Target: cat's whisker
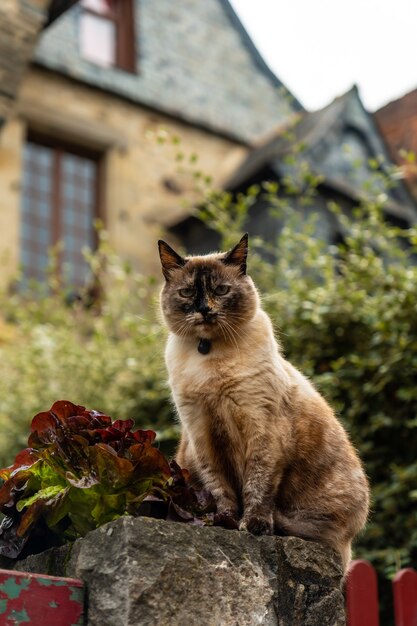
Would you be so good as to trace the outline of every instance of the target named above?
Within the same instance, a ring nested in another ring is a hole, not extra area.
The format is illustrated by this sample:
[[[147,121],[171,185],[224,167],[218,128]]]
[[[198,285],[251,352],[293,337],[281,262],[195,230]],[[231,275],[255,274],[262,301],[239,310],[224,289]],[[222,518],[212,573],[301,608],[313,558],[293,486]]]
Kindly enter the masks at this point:
[[[223,319],[222,321],[223,327],[232,342],[240,354],[240,351],[239,346],[237,341],[240,337],[239,336],[233,328],[227,321],[227,320]]]
[[[250,321],[247,316],[239,315],[231,313],[227,313],[227,318],[228,322],[234,324],[232,325],[242,326],[246,325]]]
[[[221,319],[223,323],[227,324],[229,328],[233,331],[235,335],[239,338],[241,337],[240,333],[237,331],[236,327],[232,324],[231,315],[222,313],[221,315]],[[246,318],[241,318],[244,319]]]
[[[218,325],[222,333],[226,343],[233,340],[233,337],[230,336],[230,333],[227,327],[222,323]]]
[[[177,333],[181,333],[183,329],[185,329],[187,325],[186,321],[183,320],[175,326],[175,329]]]
[[[179,337],[184,338],[189,334],[189,321],[185,320],[177,327],[176,328],[176,332]]]
[[[223,327],[220,323],[219,328],[226,343],[227,343],[228,336],[226,332],[225,331],[224,327]]]
[[[228,312],[228,318],[237,319],[235,320],[243,321],[247,320],[247,318],[246,316],[240,315],[234,312]]]
[[[243,337],[241,337],[240,333],[237,332],[232,325],[229,325],[229,329],[235,339],[235,343],[240,355],[239,340]]]

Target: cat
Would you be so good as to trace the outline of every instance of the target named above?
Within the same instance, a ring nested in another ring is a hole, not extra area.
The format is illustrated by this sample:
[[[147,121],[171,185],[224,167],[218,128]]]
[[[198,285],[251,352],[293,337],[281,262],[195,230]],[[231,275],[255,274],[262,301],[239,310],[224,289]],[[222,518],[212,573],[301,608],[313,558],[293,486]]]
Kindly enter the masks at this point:
[[[158,244],[165,283],[161,293],[161,312],[169,331],[165,355],[171,390],[181,424],[181,437],[176,459],[179,465],[188,469],[193,485],[211,490],[219,511],[240,519],[239,528],[256,535],[271,534],[291,535],[328,544],[339,553],[345,571],[351,557],[351,541],[364,527],[368,513],[369,493],[368,482],[360,461],[344,429],[325,400],[308,380],[282,356],[270,319],[261,307],[258,291],[247,273],[248,235],[244,236],[231,251],[183,258],[161,239]]]

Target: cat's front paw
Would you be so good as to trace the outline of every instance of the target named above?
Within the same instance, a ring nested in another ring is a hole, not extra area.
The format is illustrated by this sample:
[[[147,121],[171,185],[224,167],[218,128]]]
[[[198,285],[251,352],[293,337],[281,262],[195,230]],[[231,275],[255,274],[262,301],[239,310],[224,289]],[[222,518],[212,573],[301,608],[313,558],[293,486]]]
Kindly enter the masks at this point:
[[[227,518],[229,517],[235,519],[237,523],[239,518],[238,509],[232,506],[221,507],[217,506],[217,515]]]
[[[255,515],[245,516],[241,521],[239,525],[239,530],[244,530],[249,532],[254,535],[272,535],[274,531],[273,519],[272,514],[267,516]]]
[[[224,516],[235,518],[237,521],[239,518],[238,507],[235,501],[230,498],[225,497],[217,500],[216,504],[217,514]]]

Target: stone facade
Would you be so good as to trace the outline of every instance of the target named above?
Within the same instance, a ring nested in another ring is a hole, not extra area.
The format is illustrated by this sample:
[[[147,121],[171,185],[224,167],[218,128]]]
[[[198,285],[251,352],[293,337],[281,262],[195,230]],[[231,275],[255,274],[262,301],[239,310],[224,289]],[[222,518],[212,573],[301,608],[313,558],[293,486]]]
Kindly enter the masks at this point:
[[[22,170],[22,150],[28,129],[82,147],[94,148],[101,154],[103,194],[100,208],[113,248],[145,273],[160,273],[156,242],[163,232],[164,224],[171,224],[187,212],[183,204],[184,195],[193,200],[194,177],[179,170],[186,165],[175,160],[176,154],[183,153],[185,162],[193,153],[199,157],[196,167],[213,176],[214,183],[221,185],[247,150],[244,145],[124,100],[114,95],[101,92],[39,68],[32,68],[28,73],[22,86],[16,114],[3,129],[0,138],[0,257],[2,261],[1,283],[5,286],[18,269]],[[157,137],[162,128],[168,139],[162,146]],[[173,145],[169,138],[178,136],[181,140],[180,145]]]
[[[341,590],[341,565],[335,553],[318,544],[291,537],[255,537],[244,532],[194,526],[145,518],[123,517],[90,533],[73,545],[48,551],[12,565],[13,569],[80,578],[86,584],[88,603],[88,626],[264,626],[345,626],[344,602]]]
[[[25,71],[29,62],[32,58],[40,31],[46,18],[50,0],[2,0],[0,7],[0,126],[5,122],[11,112]]]
[[[27,134],[35,132],[49,140],[69,142],[73,147],[93,149],[101,155],[100,213],[115,250],[145,273],[160,273],[155,244],[165,226],[177,222],[190,212],[184,208],[184,197],[190,204],[200,197],[192,193],[196,180],[179,170],[191,155],[199,155],[198,163],[191,167],[211,176],[215,185],[222,185],[248,151],[249,142],[278,125],[301,107],[266,66],[246,34],[227,0],[177,0],[136,0],[137,74],[98,66],[81,58],[78,43],[79,5],[73,6],[43,32],[32,65],[27,68],[22,82],[23,71],[34,51],[35,42],[46,19],[51,19],[51,7],[63,9],[61,0],[51,3],[44,0],[2,0],[0,11],[0,117],[9,118],[0,135],[0,258],[2,262],[0,285],[7,286],[19,268],[22,190],[22,156]],[[162,127],[169,140],[162,146],[156,137]],[[168,137],[180,137],[180,145],[174,146]],[[184,158],[180,163],[176,158],[181,151]]]
[[[97,66],[80,57],[78,37],[79,6],[74,7],[48,29],[43,35],[35,57],[35,61],[53,70],[172,115],[198,125],[202,125],[244,141],[251,141],[283,122],[295,111],[301,108],[299,104],[271,71],[266,66],[246,34],[227,0],[136,0],[137,74]]]
[[[20,212],[20,191],[21,161],[21,150],[24,137],[24,127],[18,120],[12,119],[3,129],[0,135],[0,261],[1,265],[0,282],[0,287],[6,287],[14,277],[18,268],[19,258]]]

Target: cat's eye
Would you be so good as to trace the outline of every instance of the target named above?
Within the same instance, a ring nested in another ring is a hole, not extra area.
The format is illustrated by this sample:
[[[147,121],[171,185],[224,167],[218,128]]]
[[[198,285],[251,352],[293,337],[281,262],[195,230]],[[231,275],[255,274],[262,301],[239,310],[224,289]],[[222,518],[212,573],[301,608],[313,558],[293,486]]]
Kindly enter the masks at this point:
[[[194,293],[194,289],[190,287],[191,288],[185,288],[179,289],[179,294],[181,297],[188,298],[192,297]]]
[[[227,285],[218,285],[215,289],[214,291],[215,295],[221,296],[225,295],[230,291],[230,287]]]

